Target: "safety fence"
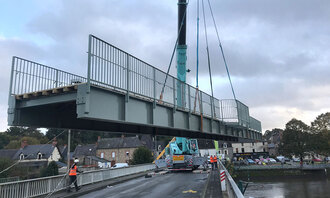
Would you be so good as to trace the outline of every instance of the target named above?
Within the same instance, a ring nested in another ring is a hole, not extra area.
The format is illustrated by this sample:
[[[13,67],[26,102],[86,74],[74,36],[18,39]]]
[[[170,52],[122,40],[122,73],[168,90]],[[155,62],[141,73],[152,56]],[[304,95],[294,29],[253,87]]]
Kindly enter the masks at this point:
[[[261,165],[257,165],[239,166],[234,166],[235,170],[268,170],[281,169],[286,170],[293,169],[312,170],[321,170],[328,169],[330,168],[330,164],[316,164],[312,165],[304,164],[302,166],[298,163],[294,164],[286,164],[280,165],[282,164]]]
[[[162,103],[197,114],[201,113],[205,116],[216,118],[223,121],[237,124],[248,128],[250,120],[248,106],[237,100],[219,100],[195,88],[160,70],[122,50],[90,34],[89,40],[88,59],[88,83],[95,84],[108,88],[122,91],[128,94],[134,94],[145,98],[157,103]]]
[[[225,167],[222,163],[220,159],[218,162],[219,162],[220,170],[224,170],[225,174],[225,192],[222,193],[227,193],[227,196],[225,197],[234,198],[244,198],[244,197],[241,191],[238,187],[236,183],[231,176]],[[221,182],[223,182],[222,180]],[[223,185],[222,183],[221,185]]]
[[[0,198],[22,198],[35,197],[49,194],[66,188],[66,178],[62,175],[47,177],[25,180],[15,182],[3,183],[0,184]],[[91,184],[104,181],[111,179],[120,177],[152,170],[155,168],[155,164],[146,164],[142,165],[139,165],[122,168],[114,169],[104,169],[85,172],[77,176],[78,185],[84,185]]]
[[[255,131],[261,132],[262,128],[261,126],[261,122],[258,120],[250,116],[250,120],[249,124],[250,122],[249,128]]]
[[[39,91],[52,89],[54,88],[68,86],[77,83],[87,82],[86,78],[57,69],[41,64],[21,58],[17,57],[13,57],[12,64],[11,77],[9,95],[17,95],[36,92]]]

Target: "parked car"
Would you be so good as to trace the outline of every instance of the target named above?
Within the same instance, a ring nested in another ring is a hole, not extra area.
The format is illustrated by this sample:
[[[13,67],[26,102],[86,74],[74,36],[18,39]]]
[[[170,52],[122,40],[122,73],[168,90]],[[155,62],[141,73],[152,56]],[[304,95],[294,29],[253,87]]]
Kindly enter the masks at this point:
[[[270,157],[268,162],[271,163],[276,163],[277,161],[275,159],[271,158]]]
[[[116,163],[115,165],[111,167],[112,169],[119,168],[128,167],[128,164],[126,163]]]
[[[293,158],[291,159],[295,162],[300,162],[300,159],[298,158]]]
[[[322,162],[322,160],[318,158],[313,158],[312,161],[317,162]]]
[[[256,162],[251,159],[247,159],[248,164],[256,164]]]

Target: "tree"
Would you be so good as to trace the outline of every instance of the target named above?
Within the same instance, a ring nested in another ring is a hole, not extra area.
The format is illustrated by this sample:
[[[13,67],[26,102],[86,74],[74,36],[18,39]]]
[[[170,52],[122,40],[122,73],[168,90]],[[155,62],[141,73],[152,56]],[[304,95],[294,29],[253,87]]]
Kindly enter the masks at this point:
[[[1,171],[7,168],[13,164],[15,163],[10,159],[8,158],[0,158],[0,171]],[[9,176],[10,176],[11,172],[12,174],[13,169],[8,169],[10,170],[4,171],[4,172],[0,174],[0,178],[5,178]]]
[[[6,133],[0,133],[0,149],[3,149],[10,141],[10,139]]]
[[[311,140],[314,152],[325,155],[326,156],[330,154],[330,112],[328,112],[317,116],[317,118],[311,123],[313,134]]]
[[[314,132],[318,133],[324,131],[330,131],[330,112],[327,112],[327,113],[319,115],[311,124],[312,127]]]
[[[136,165],[137,164],[151,163],[153,160],[152,154],[150,150],[145,147],[142,146],[138,148],[133,152],[133,157],[132,164]]]
[[[58,167],[55,161],[53,161],[49,163],[47,167],[45,167],[40,170],[40,176],[43,177],[58,175]]]
[[[16,139],[10,141],[9,144],[4,148],[9,149],[17,149],[21,147],[21,142],[23,141],[27,141],[28,145],[34,145],[41,144],[40,140],[34,137],[23,137],[17,140],[14,140]]]
[[[299,157],[302,158],[307,154],[305,153],[311,151],[311,144],[309,140],[310,134],[309,135],[310,129],[310,127],[301,121],[296,119],[293,119],[287,123],[285,129],[283,133],[282,142],[278,151],[282,154],[286,156],[290,156],[294,155]]]

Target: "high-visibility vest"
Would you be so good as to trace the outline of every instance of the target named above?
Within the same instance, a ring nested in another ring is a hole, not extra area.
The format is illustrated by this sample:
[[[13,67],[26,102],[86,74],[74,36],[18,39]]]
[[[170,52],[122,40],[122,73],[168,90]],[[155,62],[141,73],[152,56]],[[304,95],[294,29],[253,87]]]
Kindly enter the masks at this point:
[[[214,159],[212,155],[210,158],[210,162],[213,163],[214,161]]]
[[[214,157],[214,162],[217,162],[217,156]]]
[[[77,166],[75,165],[70,169],[69,176],[76,176],[77,174]]]

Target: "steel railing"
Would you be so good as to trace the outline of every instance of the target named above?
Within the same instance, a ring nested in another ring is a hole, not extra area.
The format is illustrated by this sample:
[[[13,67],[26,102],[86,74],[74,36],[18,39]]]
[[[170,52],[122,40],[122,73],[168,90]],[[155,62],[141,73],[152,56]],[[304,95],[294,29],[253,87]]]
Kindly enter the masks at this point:
[[[220,101],[214,97],[212,102],[212,96],[189,85],[168,74],[165,86],[166,73],[120,49],[90,34],[89,40],[88,55],[88,83],[95,84],[108,88],[120,90],[128,94],[135,94],[146,98],[157,103],[161,102],[177,108],[185,110],[194,113],[201,113],[205,116],[216,118],[227,122],[231,122],[246,127],[248,127],[250,121],[249,116],[249,110],[247,106],[238,100],[224,100]],[[180,94],[182,98],[178,98],[177,89],[181,88]],[[162,87],[164,86],[164,91],[160,99]]]
[[[220,159],[218,162],[219,162],[220,169],[225,171],[226,191],[229,198],[244,198],[243,194],[242,193],[238,187],[236,183],[231,176],[225,167],[222,163]]]
[[[71,85],[78,82],[87,82],[86,78],[57,69],[41,64],[21,58],[17,57],[13,57],[12,64],[11,79],[10,84],[9,95],[17,95],[29,93],[61,87]]]
[[[66,187],[66,180],[63,175],[47,177],[25,180],[15,182],[1,183],[0,186],[0,198],[22,198],[35,197],[49,194],[50,193],[65,189]],[[147,171],[155,169],[155,164],[145,164],[143,165],[139,165],[122,168],[114,169],[104,169],[85,172],[77,176],[78,185],[85,185],[100,182],[119,177]]]

